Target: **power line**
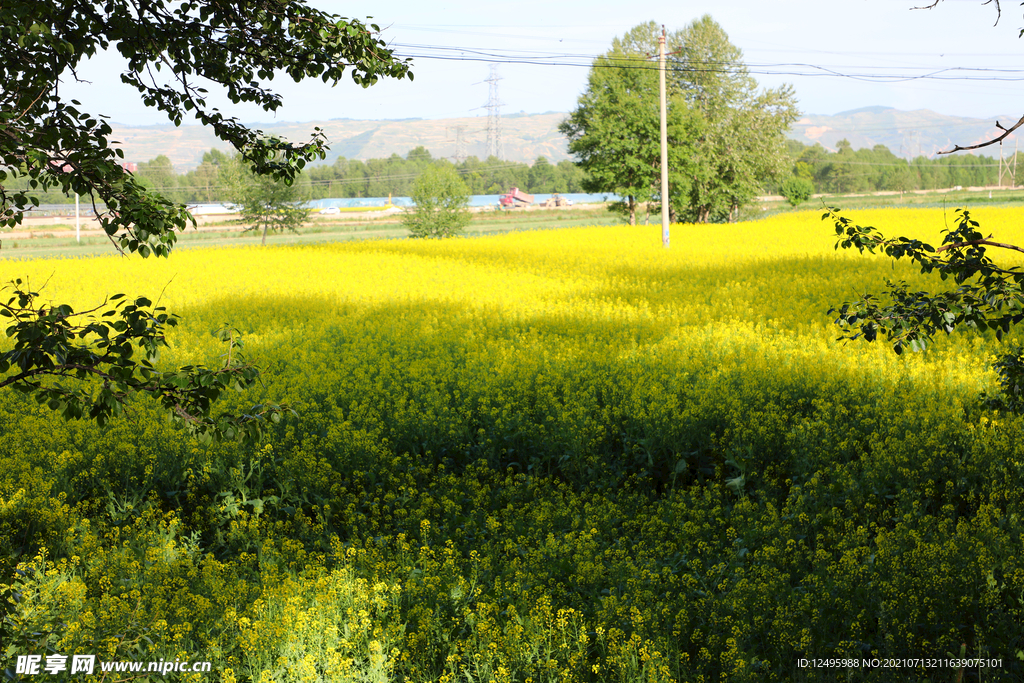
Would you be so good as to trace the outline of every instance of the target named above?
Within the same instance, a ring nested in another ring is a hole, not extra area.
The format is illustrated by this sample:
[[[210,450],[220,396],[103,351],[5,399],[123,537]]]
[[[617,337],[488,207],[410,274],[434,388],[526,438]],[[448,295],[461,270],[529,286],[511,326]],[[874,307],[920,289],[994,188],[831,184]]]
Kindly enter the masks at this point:
[[[802,62],[687,62],[687,66],[681,68],[675,59],[670,71],[684,71],[718,73],[744,72],[757,75],[815,77],[835,77],[872,82],[894,83],[923,80],[994,82],[1012,82],[1024,80],[1024,68],[988,67],[965,67],[865,66],[850,64],[832,66]],[[657,66],[636,58],[618,58],[605,55],[541,52],[521,50],[505,51],[468,47],[393,43],[397,56],[446,61],[468,61],[498,64],[513,64],[594,68],[619,68],[657,70]]]

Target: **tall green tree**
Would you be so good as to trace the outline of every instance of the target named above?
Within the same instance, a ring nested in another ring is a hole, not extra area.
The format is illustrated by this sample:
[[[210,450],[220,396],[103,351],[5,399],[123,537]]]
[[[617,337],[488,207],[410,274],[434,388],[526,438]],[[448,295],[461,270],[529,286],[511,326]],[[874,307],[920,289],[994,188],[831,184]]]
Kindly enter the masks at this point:
[[[644,23],[613,42],[612,49],[595,61],[591,68],[585,92],[579,98],[576,107],[558,128],[569,140],[568,148],[587,175],[581,186],[587,192],[616,194],[623,198],[619,207],[634,226],[638,204],[653,200],[659,195],[660,171],[660,124],[658,70],[641,50],[649,44],[650,25]],[[690,159],[689,147],[691,116],[685,102],[677,96],[672,98],[669,109],[670,171],[677,183],[683,180],[678,172]]]
[[[707,15],[667,37],[667,51],[673,54],[667,70],[671,213],[699,222],[736,218],[739,208],[753,199],[763,187],[785,175],[790,164],[783,135],[798,114],[791,87],[760,90],[742,61],[742,52],[731,43],[722,28]],[[614,192],[624,198],[623,209],[634,223],[637,204],[658,197],[660,165],[659,96],[657,64],[651,59],[658,54],[659,26],[647,21],[613,41],[612,50],[594,62],[586,91],[560,130],[570,139],[569,149],[588,176],[584,188],[592,192]]]
[[[159,155],[153,159],[138,164],[135,176],[146,188],[161,196],[172,199],[177,197],[178,178],[175,174],[172,163],[166,155]]]
[[[791,86],[760,90],[743,62],[742,51],[730,42],[726,32],[707,14],[670,36],[670,50],[676,55],[672,62],[672,86],[699,115],[701,122],[694,140],[690,181],[687,194],[678,198],[678,210],[688,219],[699,222],[736,218],[740,207],[752,200],[766,183],[774,181],[786,173],[789,164],[784,133],[799,115]]]
[[[584,179],[584,175],[581,169],[569,160],[562,160],[556,165],[560,178],[560,183],[564,192],[571,193],[581,192],[583,189],[582,184]]]
[[[86,112],[62,95],[61,80],[74,77],[86,59],[108,48],[116,49],[127,62],[120,80],[137,89],[144,103],[160,110],[178,125],[189,113],[237,150],[254,173],[289,181],[308,161],[324,157],[324,135],[318,130],[303,144],[266,136],[209,105],[204,85],[223,89],[232,103],[252,103],[272,112],[282,104],[281,96],[263,85],[279,72],[299,81],[309,77],[336,84],[347,72],[355,82],[368,87],[382,77],[410,77],[408,63],[398,60],[377,35],[377,26],[330,15],[296,0],[128,0],[41,2],[37,0],[4,0],[0,5],[0,201],[0,226],[19,226],[25,209],[38,204],[38,191],[54,188],[92,200],[103,228],[117,249],[142,255],[168,256],[178,232],[196,223],[185,207],[151,190],[119,164],[121,153],[112,146],[111,128],[103,116]],[[43,305],[38,294],[16,280],[0,308],[9,322],[6,333],[16,340],[14,349],[0,354],[0,385],[21,389],[68,417],[101,419],[119,413],[124,402],[137,393],[154,397],[179,421],[207,437],[253,431],[273,411],[261,405],[233,420],[211,417],[211,403],[223,388],[252,385],[259,373],[235,356],[221,369],[190,367],[164,374],[151,366],[173,314],[158,312],[144,296],[112,312],[117,324],[63,304]],[[73,383],[91,377],[102,380],[98,393]],[[28,187],[8,182],[28,179]]]

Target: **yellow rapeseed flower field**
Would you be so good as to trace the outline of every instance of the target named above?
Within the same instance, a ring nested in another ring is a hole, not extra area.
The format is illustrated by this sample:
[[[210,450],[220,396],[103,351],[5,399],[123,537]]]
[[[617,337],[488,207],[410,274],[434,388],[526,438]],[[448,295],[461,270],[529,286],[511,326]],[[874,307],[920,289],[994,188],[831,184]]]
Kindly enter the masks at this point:
[[[800,658],[944,657],[967,642],[971,657],[1000,660],[983,675],[1021,681],[1024,566],[1020,553],[1023,466],[1018,417],[983,413],[977,397],[996,386],[988,363],[1001,346],[992,335],[958,331],[923,353],[894,354],[883,342],[842,344],[827,310],[897,278],[927,290],[939,284],[884,257],[835,251],[833,226],[810,210],[740,224],[672,226],[672,249],[662,249],[659,226],[590,227],[443,241],[377,241],[179,251],[164,261],[122,257],[0,262],[4,281],[22,277],[53,300],[89,309],[110,294],[146,295],[182,317],[161,364],[220,364],[224,348],[211,334],[225,323],[240,331],[248,356],[264,370],[260,387],[223,400],[227,411],[267,398],[296,408],[262,446],[191,442],[143,401],[108,428],[61,420],[15,392],[0,393],[0,578],[19,595],[0,629],[14,654],[82,652],[113,659],[210,659],[223,681],[838,681],[836,670],[799,669]],[[939,243],[953,211],[884,209],[848,213],[858,223]],[[999,241],[1024,244],[1024,208],[984,208],[971,213]],[[870,668],[843,666],[843,680],[877,680]],[[914,664],[904,668],[915,681],[933,674]],[[1017,266],[1011,252],[994,257]]]
[[[276,310],[308,300],[370,311],[375,307],[404,307],[409,311],[422,304],[451,307],[467,318],[467,331],[483,320],[515,321],[528,329],[531,320],[560,325],[563,331],[607,328],[615,336],[628,334],[638,346],[655,345],[661,354],[702,347],[719,351],[760,345],[767,354],[855,358],[860,363],[866,353],[891,371],[918,364],[888,357],[882,346],[848,346],[838,355],[831,340],[835,335],[824,312],[831,306],[865,291],[881,291],[881,278],[894,276],[886,259],[833,251],[831,229],[816,210],[739,224],[674,226],[673,248],[662,250],[656,227],[625,229],[619,226],[520,233],[482,239],[450,241],[373,241],[280,249],[239,248],[183,251],[166,260],[108,257],[3,263],[7,279],[19,276],[37,286],[46,283],[44,295],[82,307],[93,305],[112,292],[147,295],[189,320],[191,312],[217,308],[225,323],[238,325],[244,320],[262,331],[249,339],[250,346],[273,349],[297,333],[310,336],[315,316],[309,316],[297,328],[273,323]],[[938,244],[952,213],[934,209],[861,210],[854,217],[859,223],[880,226],[885,233],[921,236]],[[1021,209],[993,208],[974,212],[984,231],[1004,241],[1024,243]],[[206,351],[189,330],[175,337],[179,361],[194,360]],[[970,340],[957,340],[930,359],[939,362],[977,346]],[[977,366],[960,364],[964,356],[942,374],[977,378]],[[904,268],[895,275],[914,278]],[[1009,251],[1003,260],[1018,261]],[[266,313],[267,323],[256,323]]]

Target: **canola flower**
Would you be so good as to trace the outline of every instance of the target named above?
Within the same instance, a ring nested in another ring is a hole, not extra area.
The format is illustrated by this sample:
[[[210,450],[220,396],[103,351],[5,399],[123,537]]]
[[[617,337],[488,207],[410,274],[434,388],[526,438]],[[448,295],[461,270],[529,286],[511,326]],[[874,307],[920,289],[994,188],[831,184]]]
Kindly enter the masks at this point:
[[[297,411],[262,448],[189,443],[144,402],[108,429],[58,419],[10,392],[0,395],[0,551],[22,601],[4,624],[17,653],[39,647],[169,659],[207,652],[225,681],[613,681],[829,680],[827,672],[797,671],[798,657],[943,655],[970,640],[974,657],[1003,655],[1008,677],[1022,636],[1021,477],[1017,417],[979,415],[977,392],[995,386],[986,363],[998,347],[990,334],[954,333],[924,354],[895,355],[883,344],[842,344],[825,310],[867,291],[881,291],[883,277],[935,285],[886,259],[834,251],[831,228],[815,210],[736,225],[674,226],[672,250],[663,250],[657,228],[596,227],[436,242],[398,241],[182,251],[165,261],[109,258],[1,263],[7,275],[47,284],[43,294],[84,309],[108,293],[145,294],[183,316],[162,364],[216,363],[223,350],[210,333],[226,323],[238,329],[265,377],[255,394],[291,403]],[[851,213],[858,222],[939,242],[945,214],[929,210],[881,210]],[[1019,209],[981,209],[971,214],[1000,241],[1024,243]],[[850,671],[851,680],[873,680],[869,671]]]

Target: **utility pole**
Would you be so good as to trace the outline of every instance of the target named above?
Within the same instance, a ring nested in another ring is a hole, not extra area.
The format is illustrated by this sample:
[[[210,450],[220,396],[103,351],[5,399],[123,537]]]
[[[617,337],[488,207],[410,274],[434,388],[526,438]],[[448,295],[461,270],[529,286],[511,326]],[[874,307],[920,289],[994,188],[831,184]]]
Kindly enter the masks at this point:
[[[659,79],[660,101],[660,142],[661,164],[661,205],[662,227],[662,240],[664,248],[669,248],[670,241],[669,220],[669,195],[668,172],[666,81],[666,59],[665,55],[666,41],[666,34],[664,24],[659,39]]]

